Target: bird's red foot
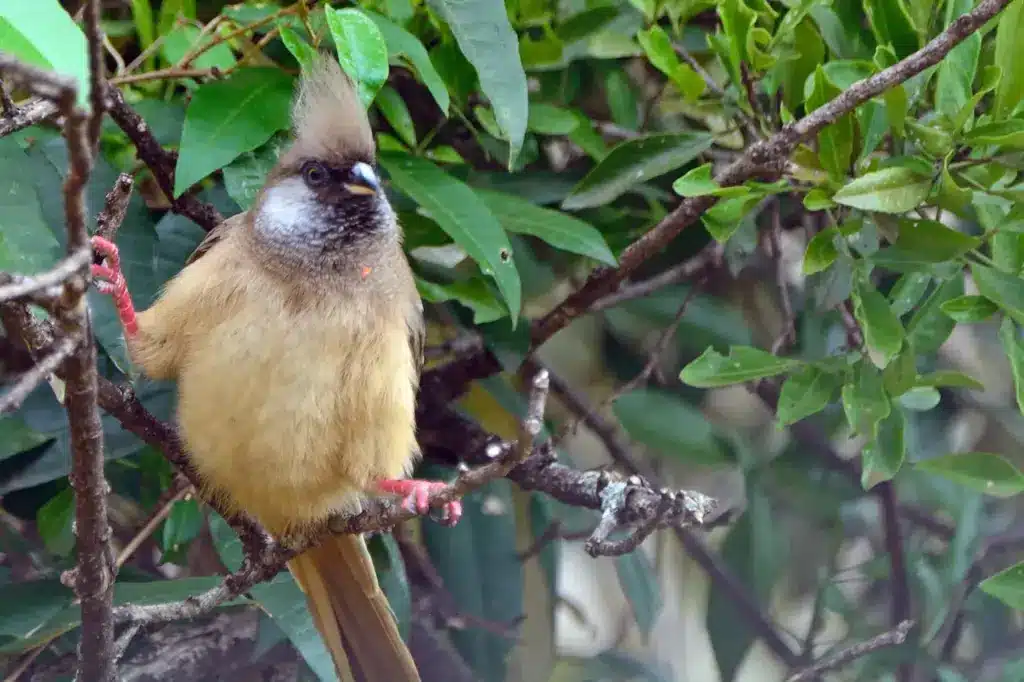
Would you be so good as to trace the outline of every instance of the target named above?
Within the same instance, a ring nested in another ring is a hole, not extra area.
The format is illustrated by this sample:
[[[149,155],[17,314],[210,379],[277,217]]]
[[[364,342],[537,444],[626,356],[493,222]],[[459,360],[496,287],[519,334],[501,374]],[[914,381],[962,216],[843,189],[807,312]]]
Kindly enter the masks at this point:
[[[114,302],[119,317],[127,337],[134,337],[138,330],[136,314],[120,264],[118,248],[114,243],[100,236],[94,236],[91,240],[93,251],[103,256],[103,264],[92,264],[91,270],[97,288],[100,292],[110,295]]]
[[[430,481],[415,479],[401,479],[397,480],[384,480],[379,483],[378,488],[383,492],[403,496],[402,507],[422,515],[428,513],[430,508],[429,501],[430,494],[445,488],[447,484],[439,481]],[[460,500],[454,500],[443,504],[444,517],[443,521],[449,525],[455,525],[461,517],[462,511],[462,504]]]

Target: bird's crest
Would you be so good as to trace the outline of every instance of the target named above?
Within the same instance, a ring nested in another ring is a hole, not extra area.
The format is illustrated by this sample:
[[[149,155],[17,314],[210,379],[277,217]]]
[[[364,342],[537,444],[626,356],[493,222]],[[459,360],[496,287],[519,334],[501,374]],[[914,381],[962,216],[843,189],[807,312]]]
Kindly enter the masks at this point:
[[[294,154],[307,158],[336,158],[373,161],[375,146],[371,127],[355,87],[333,56],[320,54],[311,64],[304,68],[293,105],[292,118],[295,136]]]

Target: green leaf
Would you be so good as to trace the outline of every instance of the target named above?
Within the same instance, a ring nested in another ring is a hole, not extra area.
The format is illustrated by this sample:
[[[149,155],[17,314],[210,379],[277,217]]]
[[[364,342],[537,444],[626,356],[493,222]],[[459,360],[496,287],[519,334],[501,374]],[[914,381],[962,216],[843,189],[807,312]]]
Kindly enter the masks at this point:
[[[864,10],[867,16],[873,32],[879,44],[890,44],[900,60],[905,58],[920,48],[920,38],[915,29],[912,22],[904,0],[864,0]]]
[[[689,171],[673,183],[673,191],[683,197],[693,197],[709,195],[724,197],[733,197],[751,194],[751,188],[743,186],[720,187],[715,181],[712,175],[712,164],[708,163],[693,169]]]
[[[649,447],[666,457],[707,466],[721,465],[730,461],[718,442],[713,428],[701,411],[685,403],[680,397],[658,390],[637,389],[616,398],[613,407],[616,416],[632,439]]]
[[[316,49],[309,44],[292,29],[279,21],[280,36],[285,46],[288,50],[295,58],[303,70],[310,68],[315,62],[317,55]]]
[[[415,126],[411,115],[405,102],[397,92],[389,86],[385,85],[377,96],[376,105],[397,135],[410,147],[415,147],[417,142]]]
[[[379,14],[368,10],[363,10],[364,14],[374,21],[387,46],[390,57],[404,59],[427,88],[443,113],[448,114],[450,103],[450,96],[445,83],[420,40],[399,25]]]
[[[262,610],[268,614],[287,636],[309,666],[322,682],[335,682],[338,678],[330,655],[316,627],[308,607],[305,595],[289,572],[283,572],[272,581],[253,586],[251,594]]]
[[[474,312],[474,324],[484,324],[495,321],[507,316],[508,312],[504,305],[498,300],[482,279],[477,278],[443,284],[416,278],[417,289],[424,300],[433,303],[442,303],[454,299]]]
[[[941,309],[942,303],[964,294],[964,277],[959,273],[941,283],[914,313],[907,325],[907,337],[920,354],[935,353],[951,334],[955,324]]]
[[[645,638],[649,636],[662,608],[663,600],[656,573],[646,555],[640,550],[615,557],[615,566],[618,579],[638,627]]]
[[[982,452],[969,452],[941,456],[918,462],[914,468],[938,475],[975,491],[998,497],[1012,497],[1024,492],[1024,475],[1008,460],[1001,455]]]
[[[922,412],[928,411],[936,407],[939,403],[941,399],[941,394],[936,388],[928,386],[921,386],[912,388],[898,397],[898,401],[900,405],[908,410]]]
[[[59,556],[68,556],[75,547],[75,535],[73,530],[74,512],[75,503],[73,489],[67,487],[51,499],[38,510],[36,519],[37,529],[47,548],[51,552]]]
[[[196,498],[191,498],[175,502],[168,517],[163,526],[161,545],[164,552],[176,551],[180,546],[189,543],[201,532],[205,520]]]
[[[939,371],[918,377],[915,383],[916,386],[924,386],[958,388],[963,388],[975,390],[984,390],[984,385],[975,379],[961,372],[951,371]]]
[[[818,65],[825,63],[825,45],[813,22],[804,18],[794,29],[792,49],[797,53],[794,58],[781,61],[777,68],[780,73],[780,84],[785,105],[791,111],[795,111],[805,102],[804,87],[807,80],[815,71]],[[793,14],[796,10],[791,10],[787,15]]]
[[[477,72],[482,90],[494,110],[497,121],[510,145],[509,168],[513,168],[524,141],[529,108],[527,80],[520,57],[517,37],[509,22],[504,3],[500,0],[432,0],[434,5],[448,24],[462,52]]]
[[[971,263],[971,273],[980,293],[998,306],[1019,323],[1024,323],[1024,280],[1014,275],[976,263]]]
[[[896,315],[901,317],[915,308],[925,294],[931,282],[932,276],[928,273],[912,272],[901,276],[890,292],[890,304],[893,311]]]
[[[24,418],[16,414],[0,415],[0,461],[25,451],[32,449],[49,441],[51,437],[32,428],[27,424]]]
[[[995,90],[995,96],[992,114],[997,121],[1007,118],[1024,97],[1024,62],[1020,58],[1020,46],[1019,42],[1024,34],[1024,0],[1013,0],[998,16],[998,25],[996,31],[994,58],[994,65],[1000,68],[1002,76]]]
[[[493,278],[502,294],[515,322],[519,316],[521,301],[521,283],[512,258],[511,246],[503,228],[485,203],[465,184],[449,175],[428,161],[394,153],[382,153],[379,160],[398,189],[416,201],[443,230],[477,262],[484,274]]]
[[[845,414],[848,422],[855,433],[875,439],[878,424],[890,414],[891,406],[881,374],[870,362],[861,361],[857,366],[854,381],[843,386],[842,391],[842,401]]]
[[[843,384],[840,376],[825,372],[813,366],[806,366],[786,379],[781,388],[777,410],[777,417],[781,426],[788,426],[823,410],[831,402],[836,391]]]
[[[574,112],[548,104],[540,103],[531,103],[529,112],[528,129],[539,134],[557,136],[568,135],[578,128],[580,121]]]
[[[916,358],[916,349],[910,344],[905,342],[900,352],[893,361],[888,364],[883,372],[883,380],[887,391],[891,397],[899,396],[914,387],[917,379]]]
[[[838,229],[831,227],[816,234],[809,242],[803,260],[802,270],[805,275],[811,275],[826,270],[836,259],[839,253],[835,242],[839,236]]]
[[[0,0],[0,45],[4,51],[25,62],[43,69],[56,72],[74,80],[78,88],[78,105],[87,107],[89,100],[89,73],[86,40],[82,31],[58,0]]]
[[[397,622],[401,636],[407,642],[409,641],[411,621],[411,601],[410,588],[404,562],[397,543],[392,533],[383,533],[370,538],[366,543],[373,559],[379,582]]]
[[[744,346],[732,346],[729,356],[723,356],[712,348],[708,348],[697,358],[684,367],[680,374],[680,379],[688,385],[700,388],[716,388],[769,377],[798,368],[803,365],[799,360],[778,357],[760,349]]]
[[[964,141],[971,146],[977,146],[992,145],[1017,149],[1024,149],[1024,120],[1018,119],[1010,119],[976,126],[964,135]]]
[[[611,150],[580,182],[562,204],[562,209],[575,210],[606,205],[636,186],[686,165],[711,146],[714,137],[704,133],[675,133],[651,135],[622,142]]]
[[[29,159],[12,137],[0,138],[0,271],[32,275],[53,266],[61,256],[60,246],[46,222],[32,177],[24,172]]]
[[[239,69],[226,80],[205,83],[196,90],[187,111],[175,173],[174,196],[178,197],[196,183],[215,171],[230,163],[242,153],[253,150],[266,142],[277,131],[288,128],[293,79],[276,69]]]
[[[905,459],[906,453],[906,444],[904,436],[906,421],[904,414],[899,408],[894,408],[879,424],[877,434],[873,441],[864,447],[863,454],[862,486],[867,490],[880,482],[890,480],[897,474]]]
[[[1020,340],[1016,326],[1010,318],[1004,318],[1000,326],[999,333],[1000,341],[1008,357],[1010,364],[1015,387],[1017,405],[1019,410],[1024,414],[1024,347]]]
[[[360,10],[354,8],[336,9],[328,6],[324,10],[329,28],[338,53],[338,60],[344,70],[357,86],[359,96],[364,108],[368,108],[387,79],[389,71],[388,50],[385,40],[375,22]]]
[[[979,238],[966,235],[937,221],[931,220],[900,220],[898,238],[892,250],[904,253],[919,261],[937,263],[953,260],[980,246],[981,242]]]
[[[998,269],[1012,273],[1019,273],[1024,267],[1024,232],[1015,232],[1007,230],[1000,230],[991,235],[991,250],[992,260]]]
[[[1024,612],[1024,561],[1002,571],[986,579],[979,584],[980,589],[1003,602],[1012,608]]]
[[[266,181],[268,173],[276,163],[282,150],[282,141],[275,138],[268,143],[253,151],[244,153],[223,168],[224,185],[228,194],[238,205],[242,210],[249,210]]]
[[[854,288],[854,314],[863,329],[866,344],[873,353],[872,359],[879,368],[885,368],[899,352],[903,344],[905,332],[900,320],[892,310],[884,296],[868,283],[862,282]]]
[[[749,212],[761,203],[764,195],[747,190],[744,195],[721,200],[704,213],[701,217],[702,222],[709,233],[717,241],[722,244],[727,243],[735,232],[741,228],[746,222]],[[722,190],[723,191],[735,189],[730,187]]]
[[[983,296],[971,295],[964,295],[946,301],[940,306],[941,310],[955,321],[961,323],[970,323],[983,321],[998,311],[998,307],[993,303]]]
[[[198,27],[187,23],[175,26],[170,32],[166,34],[160,48],[160,52],[166,61],[171,64],[176,64],[186,57],[192,51],[213,43],[215,36],[201,31]],[[222,42],[214,45],[198,56],[191,63],[191,67],[199,69],[208,69],[215,68],[226,70],[235,66],[237,62],[231,49],[227,43]]]
[[[818,134],[819,158],[822,166],[835,179],[842,179],[847,173],[853,152],[854,130],[854,118],[848,114],[841,117],[835,122],[822,129]],[[812,88],[807,98],[807,107],[810,112],[819,108],[841,94],[841,90],[831,82],[820,66],[814,73]]]
[[[475,193],[481,198],[507,231],[536,237],[556,248],[592,258],[608,265],[616,265],[616,260],[602,234],[588,223],[561,212],[541,207],[507,193],[476,188]]]
[[[835,206],[835,202],[833,202],[828,192],[821,188],[814,188],[807,193],[803,200],[804,207],[809,211],[819,211],[828,209]]]
[[[688,100],[697,100],[705,90],[706,85],[702,77],[690,66],[681,62],[667,33],[659,26],[655,25],[637,34],[637,39],[644,50],[651,64],[668,77],[671,81]]]
[[[851,181],[834,194],[833,200],[837,203],[865,210],[889,213],[903,213],[917,207],[927,196],[931,184],[929,179],[920,176],[911,169],[903,167],[893,167],[865,174]]]

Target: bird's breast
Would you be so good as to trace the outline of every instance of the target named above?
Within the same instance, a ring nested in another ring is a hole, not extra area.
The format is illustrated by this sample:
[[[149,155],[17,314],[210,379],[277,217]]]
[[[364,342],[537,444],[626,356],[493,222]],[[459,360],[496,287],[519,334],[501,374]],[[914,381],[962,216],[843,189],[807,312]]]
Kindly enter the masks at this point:
[[[290,309],[277,292],[251,291],[206,332],[194,339],[179,379],[179,419],[183,435],[202,477],[239,507],[256,516],[272,530],[320,518],[383,478],[395,478],[406,472],[416,451],[414,429],[415,367],[401,310],[371,310],[359,305],[315,306],[302,310]]]

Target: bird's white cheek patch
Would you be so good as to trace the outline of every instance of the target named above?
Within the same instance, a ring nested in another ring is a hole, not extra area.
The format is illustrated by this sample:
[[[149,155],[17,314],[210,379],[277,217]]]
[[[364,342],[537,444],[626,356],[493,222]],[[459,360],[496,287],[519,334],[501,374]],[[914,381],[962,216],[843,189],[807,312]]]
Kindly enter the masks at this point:
[[[269,190],[259,210],[256,220],[257,227],[264,235],[272,240],[282,242],[291,242],[315,231],[316,222],[322,220],[322,208],[315,197],[302,180],[296,178],[283,181]]]

